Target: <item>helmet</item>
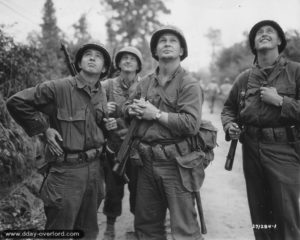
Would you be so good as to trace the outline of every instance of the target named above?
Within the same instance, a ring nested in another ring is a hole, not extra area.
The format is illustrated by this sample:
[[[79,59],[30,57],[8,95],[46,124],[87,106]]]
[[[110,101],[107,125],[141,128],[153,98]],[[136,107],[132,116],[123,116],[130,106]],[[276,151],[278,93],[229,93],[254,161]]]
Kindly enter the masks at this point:
[[[264,20],[255,24],[250,31],[249,36],[249,42],[251,50],[254,55],[256,55],[255,42],[255,38],[257,31],[263,26],[267,26],[265,25],[271,26],[276,30],[281,40],[281,44],[278,46],[278,50],[280,54],[285,48],[287,44],[287,43],[284,32],[283,31],[279,24],[277,22],[270,20]]]
[[[119,64],[122,57],[123,53],[128,53],[132,54],[136,57],[138,61],[139,67],[137,70],[137,74],[138,73],[141,71],[143,63],[143,60],[141,52],[136,48],[131,46],[127,46],[129,47],[124,47],[118,51],[115,57],[115,65],[118,70],[120,70]]]
[[[87,43],[89,44],[82,45],[78,50],[75,57],[75,67],[78,72],[80,71],[80,69],[79,64],[82,58],[84,52],[88,49],[94,49],[99,51],[103,54],[104,60],[104,65],[106,69],[106,71],[102,73],[101,73],[100,77],[102,78],[106,76],[109,70],[111,63],[111,59],[110,55],[103,45],[101,44],[91,43]]]
[[[181,61],[185,59],[188,55],[188,50],[186,40],[181,30],[174,26],[168,25],[166,26],[164,26],[155,31],[152,36],[150,42],[150,47],[152,55],[153,58],[157,60],[158,60],[158,57],[155,55],[157,43],[161,35],[165,33],[170,33],[174,34],[179,38],[181,46],[183,49],[183,54],[180,58]]]

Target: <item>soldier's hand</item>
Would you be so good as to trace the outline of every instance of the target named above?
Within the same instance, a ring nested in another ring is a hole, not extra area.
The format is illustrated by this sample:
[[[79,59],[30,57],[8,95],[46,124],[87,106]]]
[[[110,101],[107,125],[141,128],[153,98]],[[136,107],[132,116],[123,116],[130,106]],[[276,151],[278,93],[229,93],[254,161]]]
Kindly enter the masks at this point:
[[[146,100],[140,108],[140,115],[137,117],[140,117],[140,119],[149,120],[154,120],[157,112],[159,111],[159,109],[153,105],[153,104],[148,101],[147,102]]]
[[[129,115],[137,117],[139,119],[141,119],[141,117],[143,113],[143,109],[145,106],[145,99],[143,98],[139,99],[134,99],[133,103],[129,106],[128,111],[128,113]]]
[[[238,124],[235,123],[231,123],[230,127],[228,129],[228,133],[231,139],[239,139],[241,133],[241,129],[239,128]]]
[[[111,114],[115,112],[117,107],[117,103],[115,102],[108,102],[107,104],[108,114]]]
[[[63,140],[61,136],[58,132],[58,131],[52,128],[48,128],[45,132],[44,134],[46,141],[47,145],[48,144],[50,152],[54,155],[60,156],[63,154],[63,150],[62,149],[57,141],[61,141],[62,142]]]
[[[282,105],[283,97],[280,96],[277,91],[276,88],[272,87],[261,87],[260,90],[260,95],[261,101],[262,101],[268,104],[276,106],[280,106]]]
[[[112,130],[117,129],[117,122],[115,118],[104,118],[103,121],[105,122],[105,126],[108,131]]]

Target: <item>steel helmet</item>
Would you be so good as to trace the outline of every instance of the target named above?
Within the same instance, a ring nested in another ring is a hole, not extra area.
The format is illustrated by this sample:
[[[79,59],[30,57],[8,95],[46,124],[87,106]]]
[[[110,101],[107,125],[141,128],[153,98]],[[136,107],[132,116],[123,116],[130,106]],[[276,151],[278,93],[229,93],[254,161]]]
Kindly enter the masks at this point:
[[[141,52],[136,48],[131,46],[126,46],[128,47],[124,47],[118,51],[115,57],[115,65],[118,70],[120,70],[119,64],[122,56],[124,53],[128,53],[132,54],[136,57],[138,61],[139,67],[137,71],[138,74],[141,71],[143,63],[143,60]]]
[[[110,55],[106,49],[102,44],[93,43],[89,43],[81,46],[78,50],[75,57],[75,67],[78,73],[80,70],[79,64],[82,58],[84,52],[88,49],[94,49],[99,51],[103,54],[104,60],[104,65],[106,69],[106,71],[102,73],[101,73],[100,77],[102,78],[106,76],[108,74],[110,67],[111,63],[111,59]]]
[[[249,36],[249,42],[251,50],[254,55],[256,55],[255,42],[255,37],[257,32],[262,26],[266,26],[267,25],[272,27],[277,31],[278,35],[281,40],[281,44],[278,46],[278,50],[280,54],[285,48],[287,44],[287,43],[284,32],[278,23],[272,20],[264,20],[255,24],[250,31]]]
[[[157,43],[161,35],[165,33],[171,33],[176,35],[179,39],[181,46],[183,49],[183,54],[180,58],[181,61],[185,59],[188,55],[188,50],[186,40],[184,36],[182,31],[176,27],[175,26],[167,25],[168,26],[164,26],[155,31],[152,36],[150,42],[150,47],[152,55],[152,57],[158,61],[158,57],[156,55],[155,56]]]

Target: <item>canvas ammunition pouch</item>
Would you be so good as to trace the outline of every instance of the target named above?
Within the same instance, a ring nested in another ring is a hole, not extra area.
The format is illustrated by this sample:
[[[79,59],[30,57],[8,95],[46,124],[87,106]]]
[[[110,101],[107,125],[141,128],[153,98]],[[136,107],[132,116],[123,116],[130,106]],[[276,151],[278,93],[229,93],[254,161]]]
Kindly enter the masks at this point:
[[[296,126],[292,125],[293,126],[278,127],[260,128],[255,126],[245,125],[244,128],[244,133],[253,140],[255,141],[259,141],[269,143],[267,142],[273,143],[277,142],[282,143],[291,143],[296,142],[300,140],[300,132],[298,128]]]
[[[85,165],[98,159],[99,159],[102,153],[102,147],[80,152],[74,153],[66,153],[60,156],[56,156],[51,153],[49,149],[47,144],[46,143],[45,150],[45,155],[44,159],[41,159],[36,165],[38,173],[44,175],[49,171],[50,167],[54,165],[57,166],[74,166],[79,167]]]
[[[138,144],[138,151],[140,156],[143,160],[144,164],[148,164],[146,162],[153,164],[176,164],[178,168],[183,186],[190,192],[199,191],[199,190],[203,183],[205,175],[204,171],[204,167],[203,163],[205,158],[205,153],[202,151],[192,151],[190,144],[187,140],[183,140],[179,142],[171,144],[160,144],[150,145],[146,143],[142,142]]]

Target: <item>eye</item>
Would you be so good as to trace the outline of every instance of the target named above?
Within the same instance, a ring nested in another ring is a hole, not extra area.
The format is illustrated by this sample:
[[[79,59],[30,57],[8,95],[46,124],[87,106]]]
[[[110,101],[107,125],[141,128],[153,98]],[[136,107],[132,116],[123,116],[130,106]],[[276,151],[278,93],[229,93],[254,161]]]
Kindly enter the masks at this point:
[[[261,29],[257,31],[257,35],[259,35],[263,34],[263,30]]]

